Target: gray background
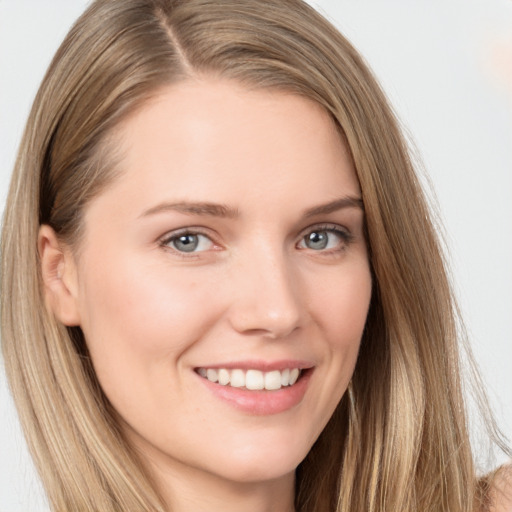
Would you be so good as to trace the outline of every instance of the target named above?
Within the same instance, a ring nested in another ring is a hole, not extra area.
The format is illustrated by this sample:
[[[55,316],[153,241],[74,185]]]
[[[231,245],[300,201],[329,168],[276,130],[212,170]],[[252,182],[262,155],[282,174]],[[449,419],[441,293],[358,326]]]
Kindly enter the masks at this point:
[[[366,58],[380,79],[423,162],[433,186],[432,196],[438,203],[446,230],[454,281],[474,351],[500,424],[509,437],[512,433],[512,146],[512,2],[507,0],[336,0],[310,1],[347,35]],[[33,97],[51,57],[73,21],[88,3],[83,0],[0,0],[0,202],[3,206],[15,153]],[[36,512],[48,510],[24,444],[3,375],[0,370],[0,512]]]

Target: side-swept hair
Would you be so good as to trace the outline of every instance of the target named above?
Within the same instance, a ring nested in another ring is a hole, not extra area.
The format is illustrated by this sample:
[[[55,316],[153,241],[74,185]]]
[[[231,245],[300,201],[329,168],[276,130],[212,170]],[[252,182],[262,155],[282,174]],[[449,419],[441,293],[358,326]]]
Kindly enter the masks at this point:
[[[98,384],[81,330],[62,326],[45,307],[37,248],[38,228],[49,223],[63,240],[79,250],[83,211],[89,201],[117,177],[114,171],[115,152],[108,141],[115,127],[163,87],[198,75],[220,77],[249,87],[293,92],[318,102],[330,113],[351,151],[363,197],[367,237],[374,284],[371,306],[354,376],[333,417],[297,471],[296,507],[299,512],[349,511],[354,512],[444,511],[466,512],[472,511],[477,488],[461,388],[455,307],[436,231],[396,120],[380,88],[359,54],[329,22],[300,0],[96,0],[77,21],[53,59],[34,102],[16,162],[5,213],[2,237],[2,285],[1,314],[3,350],[8,377],[27,441],[54,511],[163,512],[166,507],[141,461],[123,437],[116,415]]]

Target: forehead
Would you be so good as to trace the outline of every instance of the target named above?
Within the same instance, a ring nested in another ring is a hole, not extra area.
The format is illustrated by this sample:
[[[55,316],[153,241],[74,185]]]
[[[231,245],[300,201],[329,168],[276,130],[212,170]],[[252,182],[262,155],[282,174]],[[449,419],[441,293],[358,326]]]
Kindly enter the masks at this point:
[[[168,196],[175,200],[219,201],[228,203],[239,202],[250,197],[256,199],[297,201],[306,206],[344,195],[359,195],[359,186],[348,150],[332,118],[319,104],[298,95],[276,90],[250,90],[233,82],[210,79],[180,82],[162,90],[123,122],[116,131],[115,138],[122,156],[118,165],[121,176],[111,188],[124,193],[128,202],[135,205],[145,198],[149,201],[156,201],[157,195]]]

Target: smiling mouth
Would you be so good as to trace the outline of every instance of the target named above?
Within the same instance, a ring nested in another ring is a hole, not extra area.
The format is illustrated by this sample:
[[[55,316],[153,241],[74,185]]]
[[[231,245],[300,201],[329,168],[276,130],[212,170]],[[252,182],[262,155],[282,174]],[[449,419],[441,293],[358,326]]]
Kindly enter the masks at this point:
[[[196,372],[202,377],[213,383],[235,388],[243,388],[249,390],[264,390],[273,391],[292,386],[298,381],[302,374],[303,370],[299,368],[287,368],[283,370],[275,370],[266,372],[254,369],[245,370],[241,369],[211,368],[197,368]]]

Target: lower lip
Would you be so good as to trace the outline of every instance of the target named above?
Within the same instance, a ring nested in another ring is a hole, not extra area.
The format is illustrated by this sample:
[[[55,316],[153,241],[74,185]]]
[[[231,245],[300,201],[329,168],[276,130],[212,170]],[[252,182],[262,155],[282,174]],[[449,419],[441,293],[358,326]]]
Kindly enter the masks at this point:
[[[292,408],[300,403],[304,397],[313,370],[312,368],[303,371],[299,379],[294,385],[271,391],[267,390],[250,390],[217,384],[202,377],[198,376],[211,393],[241,411],[255,415],[269,415],[282,413]]]

